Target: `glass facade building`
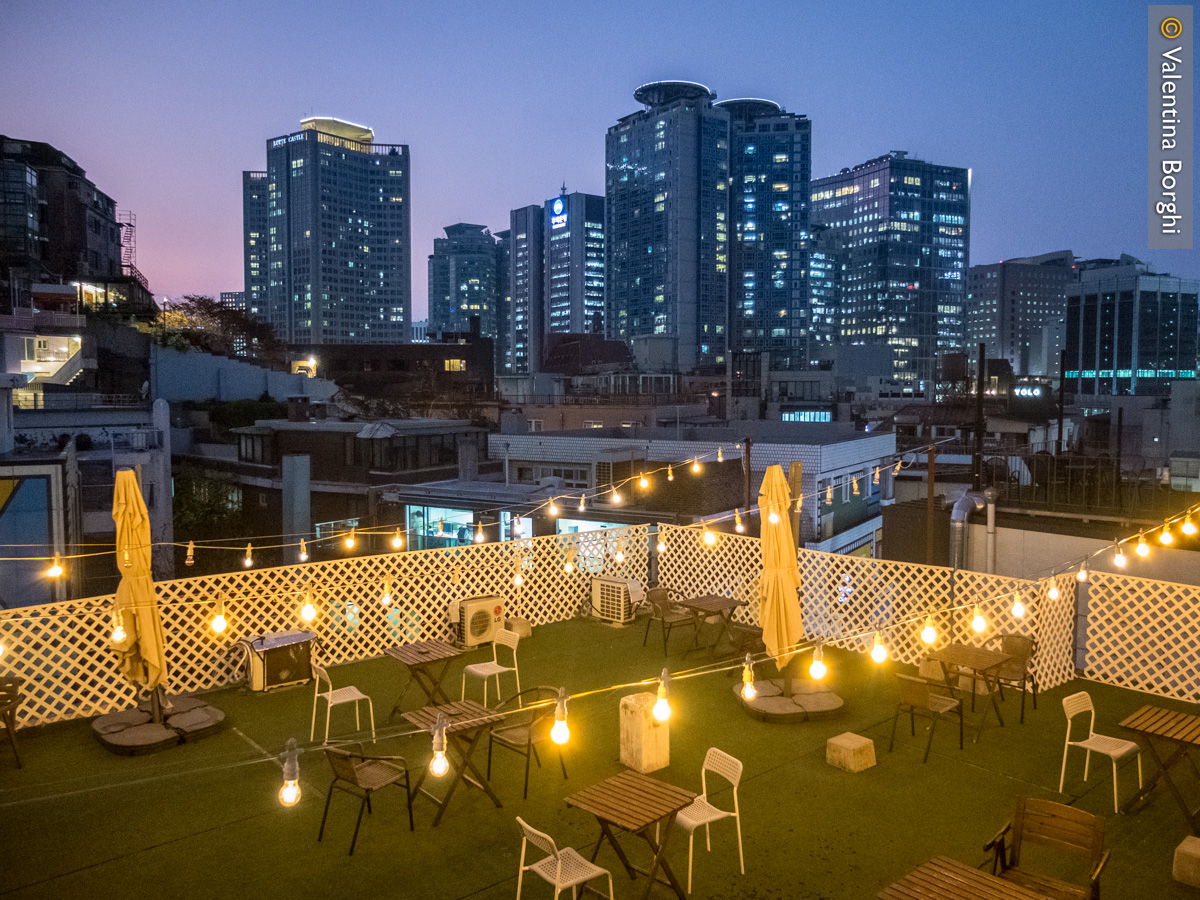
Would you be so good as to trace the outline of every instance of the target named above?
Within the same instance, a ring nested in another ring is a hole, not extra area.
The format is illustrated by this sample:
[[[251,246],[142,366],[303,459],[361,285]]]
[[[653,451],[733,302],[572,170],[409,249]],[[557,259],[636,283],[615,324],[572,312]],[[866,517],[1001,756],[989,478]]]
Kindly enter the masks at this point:
[[[500,296],[497,267],[497,240],[484,225],[458,223],[444,228],[447,237],[434,239],[434,253],[428,257],[429,311],[429,331],[469,332],[471,317],[478,317],[482,336],[496,339],[498,334]]]
[[[411,315],[410,192],[409,147],[375,143],[372,130],[331,118],[303,119],[299,132],[267,140],[267,253],[266,294],[262,315],[287,343],[403,343],[409,336]],[[252,210],[245,211],[244,222],[256,222]],[[243,184],[250,182],[254,173],[244,173]]]
[[[543,215],[545,259],[544,270],[545,332],[604,334],[605,308],[605,197],[576,192],[563,194],[545,202]]]
[[[658,365],[682,372],[722,368],[726,360],[729,256],[728,186],[729,174],[729,112],[713,105],[715,94],[694,82],[668,81],[642,85],[633,95],[645,108],[620,119],[606,134],[606,334],[632,344],[637,356],[639,343],[661,341],[666,345],[656,350]]]
[[[243,176],[243,231],[245,311],[264,319],[268,282],[268,188],[267,173],[263,171],[244,171]]]
[[[970,218],[969,170],[910,159],[904,153],[894,152],[811,183],[811,222],[825,227],[824,234],[841,257],[837,339],[845,344],[888,345],[893,355],[894,380],[905,383],[936,382],[940,354],[963,349],[965,333],[964,310],[967,280]]]
[[[510,211],[510,241],[511,245],[508,289],[511,300],[510,306],[508,352],[501,372],[513,375],[525,375],[538,371],[541,365],[542,337],[545,331],[543,289],[544,249],[544,211],[542,206],[532,205]]]

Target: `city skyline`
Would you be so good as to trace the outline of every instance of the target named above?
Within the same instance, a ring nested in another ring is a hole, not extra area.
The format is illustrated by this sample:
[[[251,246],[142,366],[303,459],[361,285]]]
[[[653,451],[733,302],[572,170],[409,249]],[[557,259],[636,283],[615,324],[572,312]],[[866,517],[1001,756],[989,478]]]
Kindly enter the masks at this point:
[[[979,264],[1066,248],[1086,258],[1129,252],[1174,275],[1195,276],[1200,270],[1198,251],[1146,251],[1144,8],[1112,2],[1083,16],[1025,3],[1001,11],[934,4],[902,14],[877,2],[834,11],[772,3],[750,4],[739,13],[754,27],[717,29],[705,3],[680,22],[676,8],[659,4],[627,17],[616,4],[603,14],[533,3],[524,17],[458,3],[441,6],[440,18],[369,2],[354,5],[331,28],[315,7],[266,4],[254,10],[275,28],[268,47],[250,15],[228,3],[200,9],[135,3],[118,11],[16,0],[6,11],[0,53],[6,107],[0,130],[16,138],[49,142],[78,161],[98,188],[138,215],[139,264],[158,296],[242,290],[241,171],[259,168],[265,139],[295,131],[300,118],[323,114],[361,123],[412,151],[412,252],[419,261],[445,226],[461,220],[506,228],[509,210],[546,200],[565,181],[569,191],[604,192],[604,130],[634,107],[631,94],[638,85],[663,78],[704,82],[722,99],[762,96],[812,120],[812,176],[819,179],[894,149],[973,171],[971,261]],[[38,64],[53,47],[105,44],[123,60],[105,79],[86,54],[57,54],[53,68]],[[424,266],[413,266],[413,319],[428,311]],[[318,44],[331,65],[303,69],[293,48]],[[582,29],[588,42],[567,38]]]

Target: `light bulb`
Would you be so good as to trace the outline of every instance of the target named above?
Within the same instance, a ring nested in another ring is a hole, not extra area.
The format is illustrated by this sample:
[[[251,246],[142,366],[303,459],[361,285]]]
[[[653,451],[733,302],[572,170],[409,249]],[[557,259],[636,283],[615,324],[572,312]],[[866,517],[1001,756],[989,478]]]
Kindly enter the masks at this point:
[[[286,807],[294,806],[301,799],[301,790],[298,780],[289,780],[285,781],[278,794],[279,800],[282,805]]]
[[[740,515],[740,511],[735,510],[735,531],[738,533],[744,533],[745,528]]]
[[[555,720],[550,733],[552,741],[560,745],[567,743],[570,734],[566,719],[566,699],[565,688],[560,688],[556,703]]]
[[[898,459],[893,468],[893,474],[894,476],[899,474],[902,466],[902,461]]]
[[[302,539],[300,542],[300,546],[298,558],[300,562],[306,562],[309,558],[306,546],[306,542]]]
[[[1086,561],[1082,561],[1080,565],[1079,569],[1076,575],[1077,580],[1081,582],[1086,582],[1088,579],[1088,570]]]
[[[445,754],[445,732],[448,722],[443,713],[439,712],[433,733],[432,746],[433,756],[429,764],[429,772],[436,777],[443,777],[449,771],[449,763]]]
[[[747,701],[752,701],[757,695],[757,691],[754,678],[752,656],[748,653],[745,658],[742,675],[743,685],[741,691],[742,698]]]
[[[436,777],[443,777],[449,770],[449,764],[444,751],[436,751],[429,765],[429,770],[432,775]]]
[[[185,563],[185,565],[190,567],[194,565],[194,541],[188,541]]]
[[[579,502],[578,509],[581,512],[585,512],[586,510],[585,496],[581,494]]]
[[[613,504],[618,505],[622,502],[622,498],[618,490],[614,488],[612,492],[611,499]]]
[[[402,549],[404,542],[403,537],[399,528],[397,528],[391,542],[394,549]]]
[[[1020,618],[1024,617],[1026,610],[1025,604],[1022,602],[1020,592],[1016,590],[1012,610],[1013,617]]]
[[[316,610],[312,600],[311,594],[308,594],[300,612],[301,617],[303,621],[311,623],[316,618]]]
[[[852,480],[852,494],[855,496],[859,496],[860,494],[858,483],[858,478],[854,477]]]
[[[987,624],[980,607],[975,604],[971,625],[972,629],[978,633],[984,632]]]
[[[832,484],[827,485],[825,501],[826,505],[832,505],[833,500],[832,491]]]
[[[123,552],[122,566],[125,568],[128,568],[132,566],[132,562],[130,553],[128,549],[124,549]]]
[[[710,547],[714,546],[716,542],[716,537],[715,533],[708,529],[707,525],[705,525],[702,537],[704,543]]]
[[[780,518],[779,514],[776,510],[772,509],[769,513],[768,517],[768,521],[772,524],[777,524],[780,522]]]
[[[439,518],[438,523],[437,537],[445,537],[444,526],[444,518]]]
[[[718,447],[717,456],[717,463],[723,463],[724,459],[723,458],[723,452],[721,447]]]
[[[932,644],[936,639],[937,635],[932,616],[933,615],[929,615],[921,632],[921,639],[927,644]]]
[[[483,543],[485,539],[481,522],[477,526],[476,532],[474,536],[474,543]]]
[[[797,514],[802,513],[803,495],[797,496],[795,507],[794,509]]]
[[[664,540],[659,540],[657,544],[657,552],[660,554],[667,552],[667,546]]]
[[[657,690],[657,699],[653,708],[653,715],[656,720],[660,722],[664,722],[668,720],[671,714],[671,709],[667,698],[668,694],[669,672],[665,667],[661,674]]]
[[[650,487],[650,483],[648,479],[645,474],[642,474],[639,479],[639,486],[642,490],[646,490]]]
[[[252,548],[252,544],[247,544],[243,563],[245,567],[250,567],[253,565]]]
[[[353,526],[343,542],[346,549],[352,549],[356,543],[356,531]]]
[[[874,662],[881,664],[886,661],[888,655],[887,650],[883,642],[883,638],[881,632],[877,631],[874,636],[873,646],[871,652],[871,657]]]
[[[1139,557],[1146,558],[1149,554],[1149,547],[1144,538],[1144,533],[1139,532],[1138,541],[1135,547],[1135,552]]]
[[[1197,534],[1198,529],[1192,518],[1190,512],[1185,518],[1180,530],[1187,536],[1193,536]]]
[[[524,583],[524,579],[522,573],[518,571],[514,574],[513,579],[513,585],[517,587],[521,587]]]
[[[392,595],[390,587],[390,584],[385,584],[383,588],[383,592],[381,596],[381,606],[385,607],[390,607],[392,604]]]
[[[1113,560],[1114,565],[1121,569],[1127,565],[1127,559],[1120,545],[1121,544],[1116,544]]]
[[[667,477],[668,481],[673,481],[674,479],[672,466],[668,465],[667,470]]]
[[[211,623],[212,630],[217,634],[221,634],[224,633],[227,627],[227,621],[225,616],[220,611],[214,617]]]
[[[575,568],[574,561],[569,557],[564,564],[564,570],[568,575],[574,572]]]
[[[622,548],[618,548],[614,555],[614,561],[619,564],[623,563],[625,560],[625,554]]]
[[[521,537],[523,532],[523,526],[520,515],[518,513],[514,518],[512,524],[512,537],[515,539]]]
[[[698,458],[693,461],[691,466],[691,470],[693,474],[698,474],[701,472],[702,468]]]
[[[1159,540],[1163,545],[1171,545],[1174,541],[1174,537],[1168,525],[1165,525],[1160,533]]]
[[[5,650],[3,643],[0,643],[0,657],[3,657]]]
[[[1057,600],[1060,596],[1060,590],[1055,582],[1052,581],[1047,591],[1047,597],[1051,600]]]
[[[873,480],[873,484],[878,485],[880,476],[880,467],[876,465],[874,472]]]
[[[114,617],[113,629],[110,640],[114,643],[120,643],[126,640],[127,634],[120,617]]]
[[[552,499],[548,508],[548,514],[552,517],[557,517],[559,513],[559,510],[554,499]]]
[[[47,570],[45,574],[49,577],[54,578],[60,577],[63,573],[63,568],[58,554],[55,554],[52,564]]]
[[[821,646],[819,645],[814,648],[812,662],[809,668],[809,673],[812,678],[816,680],[822,680],[827,673],[827,668],[823,660],[823,652]]]

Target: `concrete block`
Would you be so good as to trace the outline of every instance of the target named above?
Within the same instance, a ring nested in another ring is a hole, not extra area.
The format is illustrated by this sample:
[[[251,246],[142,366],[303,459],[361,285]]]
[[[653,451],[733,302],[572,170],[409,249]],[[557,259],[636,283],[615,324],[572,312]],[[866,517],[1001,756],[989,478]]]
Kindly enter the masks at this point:
[[[849,732],[830,738],[827,742],[827,763],[852,773],[861,772],[876,765],[873,741],[869,738]]]
[[[1172,872],[1173,878],[1177,881],[1191,886],[1200,888],[1200,837],[1188,836],[1175,849]]]
[[[669,723],[656,721],[652,711],[657,699],[656,693],[645,692],[624,696],[620,703],[620,760],[623,765],[643,774],[667,767],[669,763]]]

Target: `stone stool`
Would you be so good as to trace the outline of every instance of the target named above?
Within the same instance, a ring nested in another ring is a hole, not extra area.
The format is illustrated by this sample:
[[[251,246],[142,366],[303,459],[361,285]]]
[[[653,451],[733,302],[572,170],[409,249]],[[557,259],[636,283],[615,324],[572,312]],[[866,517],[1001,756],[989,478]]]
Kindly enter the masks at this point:
[[[852,773],[856,773],[875,766],[876,762],[873,740],[850,732],[846,732],[827,740],[827,763]]]
[[[1200,887],[1200,837],[1188,836],[1175,849],[1172,872],[1173,878],[1177,881],[1195,887]]]

